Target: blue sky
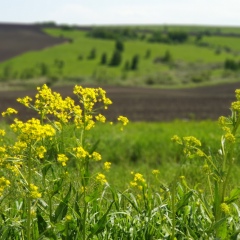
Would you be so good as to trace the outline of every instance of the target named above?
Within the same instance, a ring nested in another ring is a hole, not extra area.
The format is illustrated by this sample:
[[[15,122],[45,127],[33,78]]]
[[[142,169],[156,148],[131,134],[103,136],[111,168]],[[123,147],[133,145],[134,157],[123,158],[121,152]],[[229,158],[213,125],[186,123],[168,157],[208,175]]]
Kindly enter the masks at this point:
[[[31,23],[49,21],[54,21],[59,24],[95,25],[110,24],[190,24],[228,26],[240,26],[240,0],[0,0],[0,22],[27,23]]]

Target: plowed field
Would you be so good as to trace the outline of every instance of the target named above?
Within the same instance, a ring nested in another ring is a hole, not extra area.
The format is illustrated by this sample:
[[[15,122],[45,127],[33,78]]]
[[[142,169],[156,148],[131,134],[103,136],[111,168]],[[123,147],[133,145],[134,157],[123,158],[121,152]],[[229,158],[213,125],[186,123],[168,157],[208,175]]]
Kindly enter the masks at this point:
[[[207,87],[203,87],[191,89],[171,90],[156,89],[129,87],[103,87],[107,92],[107,96],[114,102],[105,113],[109,119],[114,120],[119,115],[125,115],[132,121],[169,121],[177,119],[195,119],[199,120],[204,119],[211,119],[215,120],[222,115],[230,115],[230,110],[229,110],[231,102],[235,100],[235,89],[240,88],[240,83],[234,83],[236,84],[231,84]],[[32,112],[27,109],[23,106],[16,102],[16,98],[28,95],[33,97],[37,91],[16,91],[0,92],[0,112],[4,111],[8,107],[12,107],[18,109],[20,114],[18,117],[24,119],[34,116]],[[73,87],[63,87],[53,88],[53,90],[62,94],[62,96],[68,96],[75,97],[72,93]]]

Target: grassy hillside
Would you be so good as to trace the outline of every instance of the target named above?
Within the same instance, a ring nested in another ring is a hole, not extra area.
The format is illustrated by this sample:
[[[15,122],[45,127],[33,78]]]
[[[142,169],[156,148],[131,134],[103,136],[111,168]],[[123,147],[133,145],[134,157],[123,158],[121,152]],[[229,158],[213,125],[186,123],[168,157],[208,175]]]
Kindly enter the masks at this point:
[[[38,79],[38,82],[43,82],[64,84],[69,83],[96,83],[118,85],[126,85],[180,87],[233,82],[238,80],[239,57],[238,34],[238,29],[226,28],[214,28],[182,26],[163,27],[151,26],[146,27],[142,26],[135,29],[136,36],[132,38],[122,38],[122,42],[124,49],[121,54],[121,62],[116,66],[109,66],[116,44],[116,40],[109,38],[99,38],[89,37],[89,32],[77,29],[53,28],[44,29],[46,33],[52,36],[71,39],[62,44],[39,51],[28,52],[4,62],[0,64],[0,79],[2,82],[11,80],[22,83],[24,79],[30,83]],[[187,40],[183,42],[170,42],[166,37],[171,31],[177,33],[181,32],[189,34]],[[230,58],[237,67],[233,70],[225,67],[225,62]],[[131,69],[131,67],[134,56],[138,58],[136,69]],[[160,41],[150,40],[160,34],[162,35]],[[105,53],[105,64],[101,64],[102,58]]]

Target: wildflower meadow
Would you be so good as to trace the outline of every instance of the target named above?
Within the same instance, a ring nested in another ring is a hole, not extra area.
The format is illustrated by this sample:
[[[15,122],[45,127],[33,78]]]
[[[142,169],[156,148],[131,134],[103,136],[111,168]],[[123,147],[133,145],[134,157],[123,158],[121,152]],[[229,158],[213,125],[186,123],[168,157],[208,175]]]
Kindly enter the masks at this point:
[[[237,149],[239,144],[239,137],[238,130],[240,122],[240,90],[236,90],[236,101],[231,104],[231,117],[220,117],[218,122],[222,130],[222,136],[219,140],[219,149],[216,154],[203,148],[201,141],[193,136],[172,136],[172,140],[180,149],[184,160],[191,164],[196,161],[201,163],[195,174],[202,174],[205,184],[203,188],[197,183],[189,182],[186,176],[182,175],[178,172],[173,176],[169,184],[162,182],[159,176],[161,172],[160,168],[149,170],[155,181],[149,181],[147,177],[133,169],[126,170],[126,174],[130,174],[130,179],[126,189],[119,189],[108,179],[108,175],[111,171],[112,163],[103,157],[98,150],[99,139],[91,137],[92,130],[97,126],[109,125],[118,129],[120,138],[125,126],[132,123],[124,116],[119,116],[116,121],[110,122],[105,118],[104,113],[112,103],[102,88],[86,88],[77,85],[72,89],[78,100],[78,102],[69,97],[64,98],[58,93],[51,90],[46,84],[37,88],[37,93],[33,99],[28,96],[16,100],[27,108],[36,112],[38,117],[22,121],[14,116],[18,111],[10,107],[1,115],[10,123],[4,128],[0,129],[0,239],[32,240],[39,239],[63,239],[67,240],[76,239],[84,240],[91,239],[189,239],[239,239],[240,227],[240,214],[239,201],[240,187],[232,183],[232,172],[238,159]],[[125,176],[121,176],[120,182],[126,181]]]

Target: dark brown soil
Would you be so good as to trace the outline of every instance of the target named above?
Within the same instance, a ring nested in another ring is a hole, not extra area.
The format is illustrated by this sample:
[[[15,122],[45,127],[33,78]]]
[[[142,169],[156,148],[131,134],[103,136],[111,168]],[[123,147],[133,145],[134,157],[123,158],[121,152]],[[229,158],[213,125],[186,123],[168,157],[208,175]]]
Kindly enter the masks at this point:
[[[0,24],[0,62],[16,56],[23,53],[27,51],[39,50],[58,44],[68,41],[66,39],[60,38],[55,38],[50,36],[46,34],[41,30],[41,26],[36,25],[12,24]]]
[[[229,109],[232,101],[235,101],[235,90],[240,87],[240,83],[236,83],[234,84],[230,84],[207,87],[203,87],[191,89],[171,90],[155,89],[131,87],[111,87],[109,86],[103,87],[107,92],[107,96],[113,101],[113,105],[111,105],[105,114],[110,120],[116,119],[118,115],[123,115],[128,117],[132,121],[169,121],[177,119],[195,119],[199,120],[204,119],[210,119],[217,120],[219,116],[227,116],[231,114]],[[19,117],[24,120],[34,116],[32,112],[16,102],[16,98],[28,95],[33,97],[37,91],[20,91],[0,92],[0,112],[4,111],[8,107],[12,107],[17,109],[21,112]],[[68,96],[75,97],[72,93],[73,87],[63,87],[53,88],[53,90],[62,94],[62,96]]]

